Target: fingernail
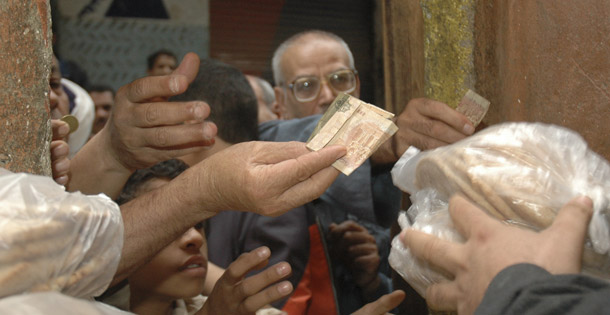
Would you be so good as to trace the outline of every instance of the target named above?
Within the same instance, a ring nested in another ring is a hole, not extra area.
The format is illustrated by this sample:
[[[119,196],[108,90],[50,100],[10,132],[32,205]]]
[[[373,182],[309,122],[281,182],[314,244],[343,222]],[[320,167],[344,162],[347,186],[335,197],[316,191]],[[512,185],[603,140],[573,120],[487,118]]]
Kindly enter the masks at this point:
[[[70,162],[68,159],[65,159],[60,162],[57,163],[54,168],[55,168],[56,172],[61,173],[61,172],[65,172],[69,170]]]
[[[593,203],[591,199],[589,197],[585,196],[580,196],[576,198],[575,201],[576,202],[584,206],[591,208],[593,207]]]
[[[68,180],[68,176],[66,175],[62,175],[64,176],[61,176],[55,179],[55,182],[58,184],[63,186],[63,185],[67,184]]]
[[[53,149],[52,154],[56,156],[62,155],[66,155],[69,153],[69,149],[67,145],[61,144],[59,145]]]
[[[214,138],[215,136],[214,130],[213,129],[209,122],[205,122],[203,128],[203,130],[204,138],[208,140]]]
[[[288,274],[289,273],[289,269],[287,265],[285,264],[281,264],[276,267],[276,271],[279,276],[283,276]]]
[[[405,241],[405,237],[406,235],[407,229],[403,229],[400,234],[400,238],[403,242]]]
[[[289,282],[285,282],[278,285],[278,292],[282,294],[286,294],[292,291],[292,286]]]
[[[63,123],[58,129],[59,137],[64,137],[69,134],[70,129],[68,124],[67,123]]]
[[[201,105],[197,105],[194,105],[193,112],[195,119],[200,120],[198,121],[203,121],[205,117],[204,116],[204,110]]]
[[[179,91],[179,86],[178,77],[174,77],[176,76],[170,78],[170,86],[169,84],[170,90],[174,93],[178,93]]]
[[[469,124],[465,124],[463,128],[463,132],[468,135],[472,135],[470,134],[474,133],[475,128],[471,125]]]
[[[269,257],[270,253],[269,249],[266,247],[262,247],[264,248],[259,248],[257,251],[257,255],[261,258],[265,258]]]

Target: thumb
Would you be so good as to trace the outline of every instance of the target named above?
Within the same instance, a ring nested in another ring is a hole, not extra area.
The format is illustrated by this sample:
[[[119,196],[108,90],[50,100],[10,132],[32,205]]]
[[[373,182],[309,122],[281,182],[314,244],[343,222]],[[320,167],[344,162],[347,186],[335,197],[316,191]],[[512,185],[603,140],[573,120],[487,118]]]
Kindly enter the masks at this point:
[[[180,64],[172,73],[173,74],[185,75],[189,84],[196,78],[199,69],[200,61],[198,55],[192,52],[188,52],[184,57]]]
[[[563,206],[556,217],[552,225],[542,233],[550,233],[564,249],[573,249],[572,254],[581,257],[585,239],[587,235],[588,227],[590,221],[593,213],[593,203],[588,197],[580,196],[573,199]]]

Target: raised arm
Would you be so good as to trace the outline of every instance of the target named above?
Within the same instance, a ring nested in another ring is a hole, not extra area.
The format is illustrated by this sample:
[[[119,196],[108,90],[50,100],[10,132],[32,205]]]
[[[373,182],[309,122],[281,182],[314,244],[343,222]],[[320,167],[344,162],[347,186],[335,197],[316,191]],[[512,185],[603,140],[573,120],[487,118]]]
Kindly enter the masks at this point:
[[[192,167],[165,186],[135,199],[121,206],[125,229],[124,245],[121,259],[114,283],[120,281],[186,230],[202,220],[211,217],[219,211],[230,209],[253,212],[264,215],[275,216],[319,197],[338,175],[338,171],[331,166],[333,162],[345,154],[345,147],[332,146],[316,152],[307,151],[304,143],[296,142],[273,143],[269,142],[249,142],[235,145],[219,152]]]
[[[110,119],[103,129],[84,146],[71,161],[69,190],[91,194],[104,193],[114,199],[119,194],[126,180],[134,170],[151,166],[158,162],[184,155],[213,144],[217,126],[204,120],[209,114],[209,106],[203,102],[168,102],[168,98],[184,92],[195,77],[198,70],[199,58],[191,52],[185,56],[181,64],[171,75],[141,78],[123,87],[116,94],[114,107]]]

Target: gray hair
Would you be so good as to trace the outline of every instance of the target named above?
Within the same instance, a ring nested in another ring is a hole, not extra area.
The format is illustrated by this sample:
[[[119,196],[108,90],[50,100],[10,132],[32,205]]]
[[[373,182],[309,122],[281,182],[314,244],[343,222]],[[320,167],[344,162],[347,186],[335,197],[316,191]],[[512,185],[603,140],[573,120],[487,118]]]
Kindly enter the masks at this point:
[[[251,76],[260,88],[262,92],[263,100],[267,106],[268,107],[269,107],[273,104],[275,100],[275,96],[273,88],[270,83],[263,79],[257,76]]]
[[[302,38],[310,35],[319,38],[329,39],[335,41],[343,46],[348,56],[349,67],[355,70],[355,65],[353,55],[346,42],[340,37],[332,33],[320,30],[310,30],[298,33],[292,36],[282,43],[275,51],[272,60],[272,68],[274,79],[276,85],[281,85],[285,79],[280,68],[280,62],[286,50],[295,44],[299,43]]]

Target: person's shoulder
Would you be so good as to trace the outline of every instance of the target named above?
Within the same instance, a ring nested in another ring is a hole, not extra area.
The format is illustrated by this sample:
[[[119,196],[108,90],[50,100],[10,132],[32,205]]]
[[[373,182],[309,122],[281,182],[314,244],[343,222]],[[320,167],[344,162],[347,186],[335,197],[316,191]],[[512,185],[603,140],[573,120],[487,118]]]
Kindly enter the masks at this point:
[[[321,117],[321,115],[314,115],[309,117],[287,120],[274,120],[263,123],[259,125],[259,134],[260,140],[281,142],[286,141],[306,141],[312,133]]]

